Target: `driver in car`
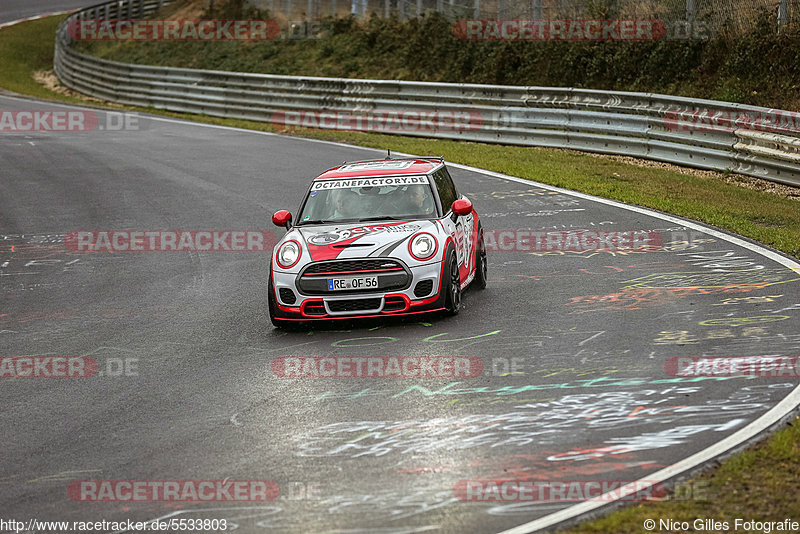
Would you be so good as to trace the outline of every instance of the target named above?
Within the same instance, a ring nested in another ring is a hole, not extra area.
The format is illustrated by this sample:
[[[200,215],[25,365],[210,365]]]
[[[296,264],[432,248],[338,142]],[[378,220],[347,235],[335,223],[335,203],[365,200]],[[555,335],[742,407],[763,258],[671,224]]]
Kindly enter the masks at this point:
[[[336,206],[336,210],[334,214],[334,218],[345,219],[355,219],[360,217],[359,211],[359,195],[353,191],[345,189],[337,190]]]
[[[411,189],[409,197],[411,201],[409,207],[409,214],[418,215],[433,215],[433,210],[432,199],[427,193],[425,187],[416,185],[418,186],[411,186]]]

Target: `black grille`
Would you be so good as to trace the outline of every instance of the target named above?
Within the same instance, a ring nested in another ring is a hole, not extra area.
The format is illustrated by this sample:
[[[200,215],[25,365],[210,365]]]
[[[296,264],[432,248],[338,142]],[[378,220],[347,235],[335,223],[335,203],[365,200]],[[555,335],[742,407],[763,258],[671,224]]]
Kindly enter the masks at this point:
[[[344,300],[328,301],[327,304],[328,308],[333,312],[347,312],[360,311],[375,310],[381,306],[381,298],[371,298],[369,299],[358,299]]]
[[[414,291],[415,296],[419,297],[423,297],[430,294],[433,288],[433,280],[424,280],[416,284]]]
[[[342,260],[312,264],[304,271],[303,275],[311,275],[325,273],[339,273],[345,271],[389,271],[393,270],[400,271],[404,270],[400,263],[391,259],[364,259],[362,260]]]
[[[306,295],[337,295],[360,294],[379,291],[383,292],[403,290],[410,286],[412,279],[410,272],[400,261],[389,258],[377,259],[332,260],[310,264],[299,276],[297,282],[297,288],[300,293]],[[328,280],[333,277],[358,277],[361,276],[377,276],[378,280],[377,287],[333,291],[329,289]]]
[[[383,311],[387,312],[403,310],[407,307],[404,299],[400,297],[391,296],[385,298],[384,306]]]
[[[307,315],[326,315],[327,313],[322,302],[312,302],[304,306],[304,310]]]
[[[291,289],[287,288],[280,288],[279,290],[281,301],[287,304],[294,304],[296,301],[296,297],[294,293]]]

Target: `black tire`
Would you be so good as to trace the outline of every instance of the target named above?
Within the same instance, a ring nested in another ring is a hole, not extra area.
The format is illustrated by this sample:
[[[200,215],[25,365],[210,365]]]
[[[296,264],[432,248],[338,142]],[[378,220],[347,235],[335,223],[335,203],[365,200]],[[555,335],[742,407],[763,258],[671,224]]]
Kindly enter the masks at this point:
[[[451,252],[445,271],[446,280],[445,291],[445,314],[452,316],[456,315],[460,312],[462,293],[461,295],[460,279],[457,259],[455,253]]]
[[[475,286],[479,289],[485,289],[488,281],[488,264],[485,247],[483,230],[480,226],[475,254],[475,265],[476,273],[474,279]]]
[[[273,325],[278,328],[285,328],[285,322],[278,319],[277,316],[276,296],[274,291],[272,271],[272,267],[270,265],[270,271],[268,283],[268,304],[270,319]]]

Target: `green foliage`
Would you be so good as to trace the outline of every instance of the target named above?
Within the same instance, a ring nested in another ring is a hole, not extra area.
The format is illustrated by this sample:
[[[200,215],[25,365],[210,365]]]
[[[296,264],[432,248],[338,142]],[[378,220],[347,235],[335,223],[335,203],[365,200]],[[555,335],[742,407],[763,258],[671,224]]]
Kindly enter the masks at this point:
[[[262,43],[98,43],[85,46],[101,56],[121,61],[190,67],[284,74],[366,78],[407,79],[448,82],[580,87],[610,90],[644,91],[719,99],[786,109],[800,108],[800,28],[776,32],[774,17],[765,12],[748,34],[736,36],[726,28],[708,40],[664,40],[653,42],[479,42],[458,40],[453,31],[453,23],[438,12],[428,11],[423,16],[405,21],[373,15],[363,21],[352,16],[322,19],[316,39],[288,39],[285,34],[275,41]],[[265,16],[245,0],[215,0],[213,15],[230,18]],[[614,16],[615,3],[611,0],[587,0],[598,15]]]

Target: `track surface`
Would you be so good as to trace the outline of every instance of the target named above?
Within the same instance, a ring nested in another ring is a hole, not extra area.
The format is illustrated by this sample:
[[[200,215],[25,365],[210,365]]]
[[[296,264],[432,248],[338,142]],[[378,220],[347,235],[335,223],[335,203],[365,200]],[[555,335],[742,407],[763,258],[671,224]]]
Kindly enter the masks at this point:
[[[0,391],[3,460],[0,505],[14,517],[71,520],[147,520],[180,512],[180,517],[227,518],[243,532],[497,532],[561,509],[570,503],[489,504],[457,501],[451,486],[465,479],[568,480],[635,480],[713,444],[756,419],[797,385],[791,379],[673,379],[663,370],[666,359],[676,356],[798,355],[798,274],[754,252],[649,216],[529,185],[458,169],[452,171],[458,187],[472,199],[488,230],[658,230],[665,242],[659,251],[638,254],[497,252],[489,255],[490,285],[485,291],[468,291],[459,317],[382,325],[348,325],[302,333],[273,330],[266,315],[266,255],[249,253],[174,253],[76,254],[65,249],[62,236],[71,230],[162,229],[271,229],[268,216],[280,207],[295,210],[312,176],[339,161],[380,157],[382,152],[142,117],[139,131],[0,135],[0,355],[87,355],[97,359],[106,376],[67,380],[7,380]],[[272,358],[293,355],[475,355],[485,362],[484,376],[456,384],[446,381],[278,379],[269,370]],[[274,480],[281,486],[282,497],[268,505],[73,502],[66,493],[73,480],[225,480]],[[57,109],[54,105],[0,97],[0,109]],[[137,364],[133,376],[110,376],[121,360]],[[521,358],[517,375],[501,377],[512,357]]]
[[[99,3],[94,0],[3,0],[0,4],[0,24],[39,15],[45,13],[61,12],[90,6]]]

